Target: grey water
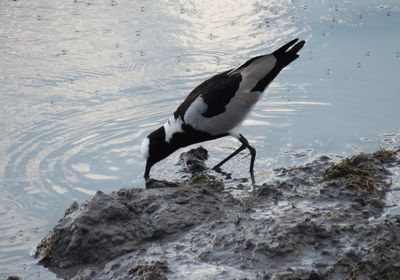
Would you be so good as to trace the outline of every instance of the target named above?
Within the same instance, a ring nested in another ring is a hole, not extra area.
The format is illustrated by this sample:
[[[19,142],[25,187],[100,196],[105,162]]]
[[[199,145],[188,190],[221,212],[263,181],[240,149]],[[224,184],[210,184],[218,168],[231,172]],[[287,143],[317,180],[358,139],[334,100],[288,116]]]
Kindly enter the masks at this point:
[[[31,279],[56,279],[54,275],[38,265],[32,255],[35,245],[48,232],[74,200],[83,202],[98,190],[109,192],[124,187],[143,187],[144,164],[139,154],[140,141],[150,132],[164,123],[179,104],[196,85],[215,74],[238,65],[253,56],[271,52],[282,44],[297,37],[307,41],[299,59],[279,75],[266,91],[265,95],[240,129],[258,151],[255,168],[257,184],[270,179],[275,167],[304,163],[319,155],[347,155],[357,151],[371,151],[380,147],[396,147],[400,141],[399,113],[400,95],[400,4],[398,0],[334,1],[289,0],[285,1],[184,1],[86,0],[50,1],[2,0],[0,4],[0,277],[15,274]],[[210,167],[239,146],[236,139],[225,138],[203,144],[210,152]],[[183,176],[177,164],[179,152],[153,167],[152,176],[179,181]],[[233,174],[227,184],[247,180],[249,159],[245,153],[226,164],[224,170]]]

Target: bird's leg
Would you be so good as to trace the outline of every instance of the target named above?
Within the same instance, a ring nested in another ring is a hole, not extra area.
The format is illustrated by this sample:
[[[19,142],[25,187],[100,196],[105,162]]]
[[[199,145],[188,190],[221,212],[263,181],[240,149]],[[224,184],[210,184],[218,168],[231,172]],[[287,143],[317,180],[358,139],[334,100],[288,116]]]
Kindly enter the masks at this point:
[[[240,133],[238,138],[237,138],[245,147],[249,149],[251,157],[250,168],[249,170],[252,176],[254,176],[254,165],[256,154],[256,149],[250,145],[247,139],[241,134]]]
[[[150,179],[149,176],[150,170],[153,165],[154,164],[152,164],[148,161],[147,160],[146,164],[144,176],[144,178],[146,182]]]
[[[254,163],[256,155],[256,151],[254,147],[251,146],[246,138],[241,134],[238,134],[240,135],[235,136],[242,144],[239,148],[211,169],[217,170],[218,169],[225,163],[239,153],[246,148],[248,148],[250,152],[251,155],[250,170],[249,170],[252,175],[253,175]]]
[[[217,170],[225,163],[239,153],[246,148],[246,147],[243,143],[240,147],[227,157],[219,163],[212,168],[212,169]]]

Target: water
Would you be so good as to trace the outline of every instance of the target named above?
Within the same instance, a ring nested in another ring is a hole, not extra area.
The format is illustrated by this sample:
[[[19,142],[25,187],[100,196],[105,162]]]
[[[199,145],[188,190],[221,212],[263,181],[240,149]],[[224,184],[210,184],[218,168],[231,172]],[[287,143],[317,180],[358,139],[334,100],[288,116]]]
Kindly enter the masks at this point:
[[[400,38],[397,33],[400,22],[400,4],[396,1],[319,1],[131,1],[125,0],[103,1],[86,0],[64,1],[0,1],[0,175],[0,276],[15,274],[33,279],[55,279],[54,275],[37,265],[31,254],[36,244],[54,225],[73,200],[83,201],[98,190],[108,192],[123,187],[143,187],[144,164],[138,153],[142,138],[163,123],[193,87],[214,74],[242,63],[250,57],[272,51],[296,36],[307,41],[301,57],[276,79],[240,130],[259,151],[255,167],[257,183],[267,180],[275,166],[305,162],[320,154],[349,154],[357,150],[369,151],[381,146],[395,147],[400,142],[399,109]],[[211,153],[210,165],[217,162],[238,146],[236,139],[225,138],[217,142],[204,143]],[[151,170],[154,177],[179,180],[182,175],[176,165],[178,152],[156,166]],[[231,171],[234,179],[247,178],[249,157],[238,157],[227,164],[225,169]]]

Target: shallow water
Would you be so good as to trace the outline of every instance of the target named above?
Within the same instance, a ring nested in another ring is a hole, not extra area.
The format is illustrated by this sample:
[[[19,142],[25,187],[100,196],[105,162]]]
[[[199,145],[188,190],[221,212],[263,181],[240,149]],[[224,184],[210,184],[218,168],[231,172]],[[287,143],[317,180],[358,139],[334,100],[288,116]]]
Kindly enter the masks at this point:
[[[123,187],[142,187],[144,164],[138,153],[142,138],[163,123],[193,87],[214,74],[240,64],[250,57],[271,51],[297,36],[308,41],[299,59],[279,75],[240,130],[257,149],[256,179],[259,183],[269,179],[275,166],[305,162],[320,154],[348,154],[357,150],[370,151],[380,146],[397,147],[400,141],[399,121],[400,83],[400,38],[397,33],[400,22],[400,4],[396,1],[336,1],[197,1],[130,1],[124,0],[102,1],[18,1],[0,1],[0,176],[0,276],[15,274],[41,279],[56,278],[45,269],[37,266],[30,255],[37,242],[49,231],[73,200],[83,201],[97,190],[108,192]],[[211,153],[210,165],[217,162],[238,146],[236,139],[225,138],[218,141],[204,144]],[[179,180],[182,176],[176,163],[177,153],[151,169],[155,177]],[[232,172],[233,180],[248,177],[248,157],[238,157],[226,165],[225,170]]]

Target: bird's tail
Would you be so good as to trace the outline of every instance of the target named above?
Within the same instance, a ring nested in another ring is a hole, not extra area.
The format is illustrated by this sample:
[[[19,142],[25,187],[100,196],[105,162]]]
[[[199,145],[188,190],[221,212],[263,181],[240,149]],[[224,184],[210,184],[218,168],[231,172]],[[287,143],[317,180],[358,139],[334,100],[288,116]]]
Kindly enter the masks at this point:
[[[278,62],[281,66],[283,68],[295,60],[299,57],[298,52],[302,49],[305,44],[305,40],[299,41],[298,40],[300,39],[296,38],[278,49],[273,54],[276,58]]]

